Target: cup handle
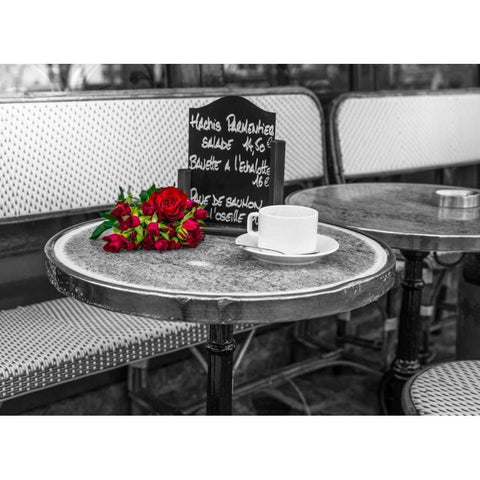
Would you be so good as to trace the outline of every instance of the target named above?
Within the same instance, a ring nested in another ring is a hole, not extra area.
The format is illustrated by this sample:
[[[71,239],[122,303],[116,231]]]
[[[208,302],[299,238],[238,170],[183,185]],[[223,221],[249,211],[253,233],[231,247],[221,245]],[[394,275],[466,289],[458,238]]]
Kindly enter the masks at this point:
[[[250,235],[257,236],[258,238],[258,231],[254,231],[253,228],[253,222],[254,218],[258,218],[259,217],[259,213],[257,212],[250,212],[247,218],[247,233]]]

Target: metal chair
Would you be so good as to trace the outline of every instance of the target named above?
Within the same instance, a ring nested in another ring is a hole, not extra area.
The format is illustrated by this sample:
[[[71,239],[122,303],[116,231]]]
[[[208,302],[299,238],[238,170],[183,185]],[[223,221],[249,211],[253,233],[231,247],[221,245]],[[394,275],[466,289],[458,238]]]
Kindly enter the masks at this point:
[[[480,140],[477,127],[480,121],[480,90],[459,90],[400,92],[356,93],[342,95],[335,101],[330,118],[330,135],[333,151],[333,162],[328,165],[328,180],[333,183],[339,183],[364,177],[392,175],[423,170],[445,168],[477,163],[480,158]]]
[[[480,361],[458,361],[438,364],[429,366],[414,376],[405,384],[402,394],[402,407],[406,415],[480,415]]]
[[[438,91],[355,93],[342,95],[335,102],[331,112],[329,129],[332,154],[327,166],[327,180],[331,183],[343,183],[369,177],[376,178],[427,170],[447,168],[477,163],[480,158],[480,138],[477,127],[480,123],[480,90],[454,90],[450,91]],[[424,290],[421,311],[423,321],[421,353],[423,363],[431,359],[429,348],[429,334],[432,320],[440,317],[437,310],[442,291],[441,286],[445,273],[444,267],[457,265],[462,258],[448,254],[442,259],[441,254],[432,254],[425,260],[424,281],[428,288]],[[392,344],[396,321],[394,312],[390,310],[385,315],[384,343]],[[339,323],[339,331],[344,332],[347,326]],[[403,267],[399,256],[399,269]]]

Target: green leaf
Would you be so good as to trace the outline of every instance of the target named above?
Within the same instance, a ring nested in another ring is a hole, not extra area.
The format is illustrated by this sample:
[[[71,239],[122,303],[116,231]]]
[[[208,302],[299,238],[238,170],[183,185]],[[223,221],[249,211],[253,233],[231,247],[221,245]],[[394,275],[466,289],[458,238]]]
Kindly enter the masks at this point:
[[[168,234],[164,232],[160,232],[160,234],[164,239],[169,240],[169,238]]]
[[[118,201],[124,202],[126,198],[125,197],[125,193],[124,189],[120,186],[119,188],[119,192]]]
[[[112,226],[111,222],[107,221],[106,221],[97,226],[91,235],[90,239],[94,239],[94,240],[98,239],[101,234],[112,227]]]
[[[139,226],[135,227],[135,232],[140,235],[143,235],[143,228],[140,224]]]
[[[147,191],[149,198],[157,189],[155,185],[156,184],[152,184],[152,185]]]
[[[111,216],[111,212],[103,212],[99,214],[101,215],[100,216],[108,220],[112,220],[115,218]]]
[[[148,200],[149,196],[149,195],[148,191],[144,190],[140,193],[140,200],[142,203]]]

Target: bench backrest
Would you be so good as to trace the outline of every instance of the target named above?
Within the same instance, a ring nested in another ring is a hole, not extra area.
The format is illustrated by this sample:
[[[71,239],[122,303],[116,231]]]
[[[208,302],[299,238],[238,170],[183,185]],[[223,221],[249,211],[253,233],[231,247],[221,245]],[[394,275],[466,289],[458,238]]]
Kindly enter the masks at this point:
[[[234,94],[244,96],[262,108],[277,113],[277,125],[276,138],[285,140],[287,145],[285,173],[286,183],[322,177],[324,170],[324,120],[319,102],[309,90],[301,88],[279,88],[275,89],[228,90],[224,89],[182,90],[160,90],[38,95],[30,97],[0,98],[0,176],[3,186],[0,205],[0,219],[93,207],[112,203],[118,192],[118,187],[131,185],[134,193],[154,183],[159,186],[177,184],[177,169],[188,167],[188,108],[202,106],[224,95]]]
[[[330,169],[330,181],[334,183],[361,176],[403,173],[419,170],[434,169],[471,164],[480,161],[480,90],[451,90],[436,92],[386,92],[342,95],[336,102],[331,112],[330,125],[330,133],[333,147],[333,164]]]

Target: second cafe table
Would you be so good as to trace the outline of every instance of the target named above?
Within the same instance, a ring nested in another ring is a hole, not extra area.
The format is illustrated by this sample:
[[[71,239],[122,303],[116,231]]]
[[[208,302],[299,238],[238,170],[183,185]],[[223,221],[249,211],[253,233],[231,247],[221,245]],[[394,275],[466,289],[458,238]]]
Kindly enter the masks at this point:
[[[402,282],[403,292],[399,323],[399,333],[396,357],[393,363],[391,371],[393,403],[390,407],[393,413],[401,413],[400,398],[401,389],[408,378],[421,369],[418,357],[418,345],[421,292],[423,287],[422,270],[423,259],[432,251],[461,251],[465,252],[480,251],[480,207],[468,208],[443,208],[435,204],[434,195],[437,190],[454,187],[439,185],[399,183],[353,183],[313,188],[294,193],[287,198],[286,203],[294,205],[302,205],[314,208],[319,212],[319,220],[364,232],[386,243],[393,248],[400,249],[406,260],[404,278]]]
[[[319,224],[319,233],[333,237],[341,245],[337,251],[310,265],[298,266],[283,266],[260,262],[234,243],[234,238],[207,234],[204,241],[197,247],[164,252],[142,251],[107,253],[102,249],[103,242],[89,240],[90,235],[99,222],[95,221],[75,226],[61,232],[50,239],[45,248],[47,273],[52,284],[63,294],[93,305],[111,310],[154,318],[159,320],[206,323],[211,324],[208,345],[207,414],[230,414],[232,397],[232,368],[234,348],[233,328],[236,323],[264,324],[300,320],[340,313],[371,303],[389,290],[393,284],[395,261],[393,253],[388,247],[364,235],[339,227]]]

